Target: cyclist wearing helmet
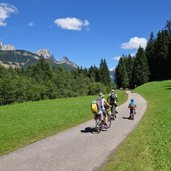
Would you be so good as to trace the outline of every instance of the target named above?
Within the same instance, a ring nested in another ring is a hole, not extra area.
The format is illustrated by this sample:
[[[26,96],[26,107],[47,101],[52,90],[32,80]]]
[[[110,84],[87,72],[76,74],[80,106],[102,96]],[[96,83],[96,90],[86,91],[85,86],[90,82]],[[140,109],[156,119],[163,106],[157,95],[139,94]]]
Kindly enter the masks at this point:
[[[105,128],[108,128],[107,123],[107,112],[105,107],[110,107],[110,105],[106,100],[104,97],[104,95],[102,92],[100,93],[99,94],[98,100],[97,98],[99,108],[102,110],[104,116],[104,120]]]
[[[111,106],[115,106],[115,112],[118,113],[116,108],[117,108],[118,97],[115,91],[113,90],[112,90],[107,99],[107,101]]]
[[[136,105],[134,100],[133,97],[130,101],[130,102],[128,106],[129,109],[130,107],[130,114],[129,119],[131,119],[131,113],[137,114],[136,113],[135,108],[136,110]],[[132,119],[133,119],[133,118],[132,117]]]

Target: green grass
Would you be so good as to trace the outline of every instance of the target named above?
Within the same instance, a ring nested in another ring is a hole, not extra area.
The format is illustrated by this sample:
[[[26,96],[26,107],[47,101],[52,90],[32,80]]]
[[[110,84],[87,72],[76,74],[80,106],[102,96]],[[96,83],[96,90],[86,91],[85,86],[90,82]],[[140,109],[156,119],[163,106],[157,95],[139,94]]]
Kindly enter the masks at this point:
[[[140,123],[136,129],[132,132],[130,136],[124,141],[110,158],[106,165],[101,168],[102,171],[111,171],[115,170],[120,171],[171,171],[171,80],[167,81],[155,82],[148,83],[138,87],[135,91],[143,96],[148,102],[148,108]]]
[[[62,131],[69,128],[93,118],[93,116],[90,109],[90,105],[91,101],[97,98],[97,96],[89,96],[85,97],[81,97],[61,99],[51,100],[47,100],[36,102],[29,102],[18,104],[9,105],[0,107],[0,155],[7,153],[23,146],[31,143],[46,137]],[[122,103],[126,100],[126,96],[123,91],[119,91],[118,94],[119,98],[119,102]]]

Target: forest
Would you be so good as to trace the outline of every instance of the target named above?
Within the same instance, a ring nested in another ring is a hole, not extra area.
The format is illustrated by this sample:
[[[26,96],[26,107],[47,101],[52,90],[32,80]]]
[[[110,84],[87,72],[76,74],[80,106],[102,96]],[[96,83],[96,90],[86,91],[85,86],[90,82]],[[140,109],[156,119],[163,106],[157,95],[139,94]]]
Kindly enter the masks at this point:
[[[89,69],[80,67],[72,71],[68,71],[61,67],[53,68],[48,60],[44,59],[40,59],[36,64],[28,66],[26,69],[20,68],[6,68],[0,65],[0,105],[10,104],[15,102],[36,101],[46,99],[62,98],[71,97],[93,95],[97,94],[101,91],[107,93],[113,88],[134,88],[150,81],[157,81],[162,80],[171,79],[171,20],[166,22],[165,27],[154,36],[153,32],[151,33],[145,49],[139,47],[135,56],[127,55],[122,55],[119,61],[115,71],[115,84],[113,84],[111,80],[110,75],[107,64],[105,59],[101,59],[99,67],[93,66],[92,65]]]
[[[118,88],[122,87],[123,88],[135,88],[135,87],[143,84],[150,81],[158,81],[162,80],[171,79],[171,20],[167,20],[165,27],[162,30],[158,32],[156,36],[155,36],[153,32],[151,32],[149,40],[148,40],[146,48],[139,47],[135,56],[127,55],[122,55],[122,56],[119,61],[115,71],[115,81]]]
[[[52,68],[49,61],[45,59],[40,59],[36,65],[30,65],[27,69],[19,68],[6,68],[0,65],[0,105],[10,104],[16,102],[35,101],[47,99],[63,98],[70,97],[82,96],[93,95],[97,94],[101,91],[106,92],[110,90],[112,85],[108,68],[105,59],[101,59],[100,63],[100,67],[93,66],[87,69],[78,68],[72,71],[68,71],[61,67],[56,68]]]

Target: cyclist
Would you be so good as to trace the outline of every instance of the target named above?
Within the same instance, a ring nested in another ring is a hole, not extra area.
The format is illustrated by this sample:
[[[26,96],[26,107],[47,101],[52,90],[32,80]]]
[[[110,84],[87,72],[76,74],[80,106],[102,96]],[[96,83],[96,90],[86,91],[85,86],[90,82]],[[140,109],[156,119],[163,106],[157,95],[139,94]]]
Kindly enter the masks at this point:
[[[133,116],[132,118],[131,113],[136,114],[136,110],[134,109],[136,109],[136,105],[134,99],[131,99],[129,104],[128,107],[130,110],[130,115],[128,119],[133,119]]]
[[[117,107],[118,97],[115,91],[113,90],[112,90],[107,99],[108,102],[112,107],[115,106],[115,112],[118,113],[116,109]]]
[[[106,100],[104,97],[104,94],[101,92],[100,94],[99,92],[99,96],[97,100],[98,104],[100,110],[102,110],[104,118],[104,122],[105,128],[108,128],[107,121],[108,117],[107,119],[107,112],[106,108],[110,107],[110,105]]]

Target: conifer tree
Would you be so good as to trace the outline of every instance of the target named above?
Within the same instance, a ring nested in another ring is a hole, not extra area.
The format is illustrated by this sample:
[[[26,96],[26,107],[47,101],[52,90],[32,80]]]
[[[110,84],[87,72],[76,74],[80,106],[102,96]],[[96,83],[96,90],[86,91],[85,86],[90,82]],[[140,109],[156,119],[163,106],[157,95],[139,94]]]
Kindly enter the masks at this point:
[[[167,79],[168,77],[168,70],[170,66],[170,64],[168,64],[169,47],[169,36],[167,31],[165,30],[161,30],[163,31],[159,31],[157,37],[156,41],[156,45],[155,49],[156,61],[155,66],[156,64],[156,69],[155,74],[156,72],[156,78],[155,80]]]
[[[134,61],[133,74],[134,81],[134,85],[137,86],[141,85],[149,81],[149,69],[146,57],[145,52],[143,48],[139,47],[138,52],[137,50],[136,56]]]
[[[146,49],[145,50],[148,64],[150,73],[149,80],[151,81],[155,80],[155,77],[154,76],[156,71],[156,67],[155,63],[156,63],[155,46],[155,41],[157,40],[155,40],[153,32],[151,32],[150,37],[150,38],[147,43]]]
[[[125,58],[124,56],[120,58],[118,65],[116,68],[115,76],[115,80],[118,87],[119,88],[127,88],[129,85],[129,81],[128,74],[126,68],[126,62],[124,61],[127,61],[123,58]]]
[[[134,59],[131,55],[128,55],[128,56],[124,58],[126,67],[125,66],[127,73],[129,82],[128,87],[130,88],[134,87],[133,82],[133,73],[132,75],[133,71],[133,67]]]
[[[167,21],[165,27],[166,30],[168,34],[169,38],[169,44],[168,57],[168,78],[171,79],[171,19]]]
[[[103,83],[105,83],[103,84],[107,86],[111,85],[110,73],[109,72],[107,64],[105,59],[101,59],[99,71],[100,75],[100,82]]]

